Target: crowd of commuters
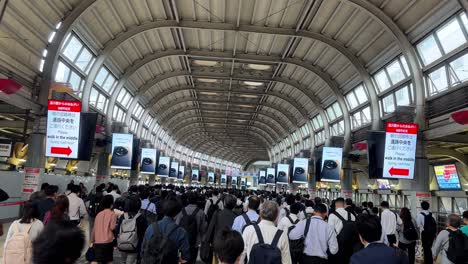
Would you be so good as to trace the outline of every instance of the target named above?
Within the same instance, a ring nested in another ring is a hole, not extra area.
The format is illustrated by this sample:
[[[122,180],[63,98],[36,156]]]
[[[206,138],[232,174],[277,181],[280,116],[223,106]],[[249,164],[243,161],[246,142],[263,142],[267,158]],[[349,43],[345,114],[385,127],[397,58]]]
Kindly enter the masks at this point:
[[[92,263],[113,263],[115,254],[119,255],[120,263],[132,264],[175,263],[194,263],[200,260],[206,263],[285,263],[320,263],[415,263],[417,242],[421,241],[424,263],[468,263],[468,211],[463,213],[463,219],[457,214],[448,215],[446,227],[439,231],[428,202],[421,202],[421,211],[417,213],[403,207],[399,212],[390,210],[389,203],[383,200],[377,208],[371,201],[357,205],[350,199],[338,198],[330,202],[319,197],[311,198],[307,195],[279,193],[266,191],[243,191],[232,189],[223,189],[168,186],[132,186],[122,194],[117,186],[109,183],[98,185],[89,194],[82,184],[77,185],[72,182],[67,187],[65,194],[59,194],[57,186],[45,184],[24,204],[21,218],[13,222],[6,235],[3,262],[7,264],[16,263],[52,264],[59,263],[74,263],[86,251],[86,259]],[[89,247],[85,250],[85,236],[82,230],[82,220],[86,217],[90,224]]]

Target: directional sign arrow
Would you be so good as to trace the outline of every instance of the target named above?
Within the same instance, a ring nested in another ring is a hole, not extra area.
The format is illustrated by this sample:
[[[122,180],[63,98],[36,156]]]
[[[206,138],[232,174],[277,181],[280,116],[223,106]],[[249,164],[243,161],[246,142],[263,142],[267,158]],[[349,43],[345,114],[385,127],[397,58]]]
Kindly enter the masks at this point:
[[[54,154],[58,154],[70,156],[71,152],[72,154],[72,149],[68,146],[67,148],[61,147],[51,147],[51,153]]]
[[[409,169],[396,168],[392,167],[391,168],[389,171],[390,175],[392,176],[396,175],[401,176],[409,176]]]

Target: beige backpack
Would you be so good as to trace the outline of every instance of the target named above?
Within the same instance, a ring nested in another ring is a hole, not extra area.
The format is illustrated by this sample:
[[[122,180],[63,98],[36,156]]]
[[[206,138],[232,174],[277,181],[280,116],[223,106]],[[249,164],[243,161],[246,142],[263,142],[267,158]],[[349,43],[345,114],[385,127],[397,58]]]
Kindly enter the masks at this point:
[[[27,225],[25,229],[21,233],[19,229],[18,222],[16,222],[10,227],[13,228],[13,235],[9,241],[6,244],[3,256],[3,264],[30,264],[32,256],[32,245],[31,240],[29,234],[32,224]]]

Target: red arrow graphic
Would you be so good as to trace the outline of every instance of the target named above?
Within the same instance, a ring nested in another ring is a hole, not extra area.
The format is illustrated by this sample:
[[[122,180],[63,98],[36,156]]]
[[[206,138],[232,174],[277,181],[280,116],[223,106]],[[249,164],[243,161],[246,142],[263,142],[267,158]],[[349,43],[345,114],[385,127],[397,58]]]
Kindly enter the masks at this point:
[[[68,146],[67,148],[59,147],[51,147],[51,153],[54,154],[58,154],[65,155],[69,156],[72,152],[72,149]]]
[[[390,175],[392,176],[396,175],[401,176],[409,176],[409,169],[404,169],[391,167],[391,169],[389,171]]]

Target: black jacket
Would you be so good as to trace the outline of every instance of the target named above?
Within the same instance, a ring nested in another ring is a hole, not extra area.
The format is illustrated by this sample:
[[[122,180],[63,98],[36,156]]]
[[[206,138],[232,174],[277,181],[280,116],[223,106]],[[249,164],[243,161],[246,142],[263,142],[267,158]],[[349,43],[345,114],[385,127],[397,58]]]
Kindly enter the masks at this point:
[[[209,225],[208,230],[205,237],[206,241],[213,242],[214,237],[219,237],[220,233],[223,229],[227,227],[227,228],[231,229],[233,224],[234,220],[237,216],[232,210],[226,209],[222,209],[224,210],[219,210],[215,212],[213,216]]]

